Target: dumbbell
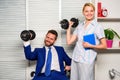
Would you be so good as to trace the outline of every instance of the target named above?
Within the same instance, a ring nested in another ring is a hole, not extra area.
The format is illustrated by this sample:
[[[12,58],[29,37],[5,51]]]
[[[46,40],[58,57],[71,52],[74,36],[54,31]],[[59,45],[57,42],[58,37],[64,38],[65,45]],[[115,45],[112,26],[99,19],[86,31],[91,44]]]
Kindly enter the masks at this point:
[[[32,40],[36,37],[36,33],[32,30],[23,30],[20,35],[21,39],[24,41]]]
[[[62,19],[64,20],[60,21],[61,27],[63,29],[68,29],[69,25],[69,21],[66,19]],[[79,23],[79,20],[75,18],[71,18],[70,21],[74,22],[72,26],[74,28],[76,28]]]

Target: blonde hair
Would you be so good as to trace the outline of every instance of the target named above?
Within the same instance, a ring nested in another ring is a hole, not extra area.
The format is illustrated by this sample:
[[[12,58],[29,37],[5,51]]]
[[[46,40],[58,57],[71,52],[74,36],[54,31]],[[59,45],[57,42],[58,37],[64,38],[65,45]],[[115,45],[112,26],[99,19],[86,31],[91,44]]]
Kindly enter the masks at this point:
[[[82,11],[84,11],[85,7],[88,6],[92,7],[95,12],[95,6],[91,3],[85,3],[83,7]]]

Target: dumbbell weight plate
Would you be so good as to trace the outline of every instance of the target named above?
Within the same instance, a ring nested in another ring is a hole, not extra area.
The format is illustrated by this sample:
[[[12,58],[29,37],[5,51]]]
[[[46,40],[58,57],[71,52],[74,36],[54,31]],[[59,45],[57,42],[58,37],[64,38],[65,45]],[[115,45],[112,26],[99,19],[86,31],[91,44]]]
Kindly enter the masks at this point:
[[[75,18],[71,18],[70,21],[74,22],[72,26],[74,28],[76,28],[79,23],[79,20]]]
[[[30,40],[32,40],[36,37],[36,33],[32,30],[29,30],[31,38],[30,36]]]
[[[69,25],[69,23],[67,19],[62,19],[64,20],[60,21],[61,27],[63,29],[68,29]]]
[[[30,32],[27,30],[25,30],[21,32],[20,36],[23,41],[28,41],[30,38]]]

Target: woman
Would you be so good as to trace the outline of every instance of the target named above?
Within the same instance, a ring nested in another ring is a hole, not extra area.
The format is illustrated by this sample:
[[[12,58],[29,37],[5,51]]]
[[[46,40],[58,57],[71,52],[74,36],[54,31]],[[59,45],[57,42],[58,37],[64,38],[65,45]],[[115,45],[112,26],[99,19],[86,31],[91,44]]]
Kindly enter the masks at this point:
[[[78,26],[73,33],[72,35],[71,32],[71,27],[73,23],[73,22],[70,21],[69,24],[69,29],[68,27],[66,36],[67,40],[67,44],[69,45],[76,41],[75,47],[73,51],[72,61],[71,70],[71,80],[94,80],[94,63],[97,53],[95,50],[96,49],[106,49],[106,42],[105,38],[104,31],[103,27],[98,24],[94,19],[95,9],[94,5],[91,3],[87,3],[83,6],[83,10],[82,11],[85,18],[85,21],[79,24]],[[94,38],[95,42],[95,46],[94,44],[90,44],[89,42],[85,42],[83,38],[84,37],[82,36],[89,35],[92,34],[96,37]],[[90,49],[85,49],[88,48]]]

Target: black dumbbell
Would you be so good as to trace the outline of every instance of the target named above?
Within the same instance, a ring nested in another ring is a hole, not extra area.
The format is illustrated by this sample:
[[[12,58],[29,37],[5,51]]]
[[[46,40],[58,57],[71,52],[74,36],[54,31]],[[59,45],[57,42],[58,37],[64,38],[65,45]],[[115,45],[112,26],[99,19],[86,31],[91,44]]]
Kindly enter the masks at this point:
[[[62,19],[64,20],[60,21],[61,27],[63,29],[68,29],[69,25],[69,23],[67,19]]]
[[[76,28],[79,23],[79,20],[75,18],[71,18],[70,21],[74,22],[72,26],[74,28]]]
[[[21,39],[24,41],[32,40],[36,37],[36,33],[32,30],[23,30],[20,35]]]
[[[60,21],[61,27],[63,29],[68,29],[69,25],[69,23],[67,19],[62,19],[64,20]],[[79,23],[79,20],[75,18],[71,18],[70,21],[74,22],[72,26],[74,28],[76,28]]]

